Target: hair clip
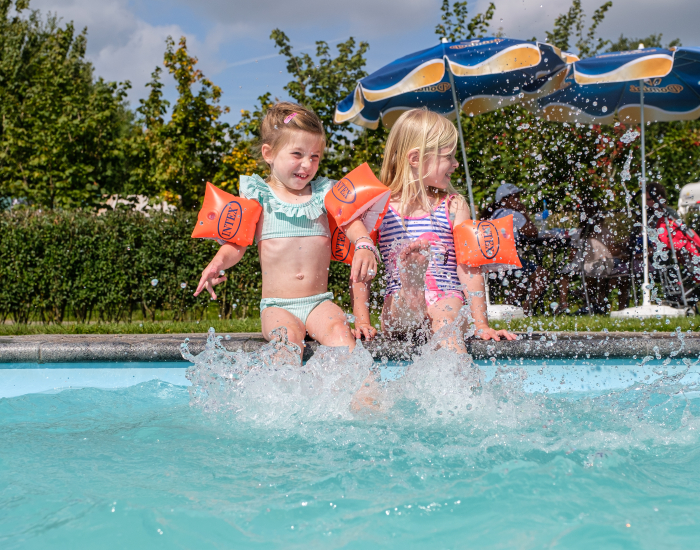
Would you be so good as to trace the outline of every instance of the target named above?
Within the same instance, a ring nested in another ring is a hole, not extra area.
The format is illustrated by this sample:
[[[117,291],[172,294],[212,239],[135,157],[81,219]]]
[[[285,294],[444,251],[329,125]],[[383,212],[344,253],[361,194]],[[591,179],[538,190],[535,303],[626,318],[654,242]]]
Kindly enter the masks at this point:
[[[293,118],[297,116],[297,112],[293,112],[284,119],[284,124],[288,124]]]

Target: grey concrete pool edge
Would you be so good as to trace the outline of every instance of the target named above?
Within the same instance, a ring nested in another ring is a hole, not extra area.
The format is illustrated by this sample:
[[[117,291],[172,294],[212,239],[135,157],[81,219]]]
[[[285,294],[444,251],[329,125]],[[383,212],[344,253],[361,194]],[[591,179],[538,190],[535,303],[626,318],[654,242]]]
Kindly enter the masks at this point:
[[[700,358],[700,334],[682,334],[680,339],[676,333],[590,332],[538,332],[530,334],[519,334],[516,341],[491,342],[472,340],[468,342],[469,351],[475,359],[488,359],[492,357],[507,359],[628,357],[661,356]],[[62,363],[85,362],[162,362],[183,361],[180,345],[189,337],[189,350],[196,355],[203,350],[207,338],[206,334],[81,335],[0,336],[0,363]],[[386,357],[391,360],[406,360],[419,351],[418,347],[409,343],[378,339],[363,345],[377,358]],[[219,341],[229,351],[242,350],[248,352],[258,350],[265,342],[260,333],[231,333]],[[316,342],[308,342],[304,358],[310,357],[317,346]]]

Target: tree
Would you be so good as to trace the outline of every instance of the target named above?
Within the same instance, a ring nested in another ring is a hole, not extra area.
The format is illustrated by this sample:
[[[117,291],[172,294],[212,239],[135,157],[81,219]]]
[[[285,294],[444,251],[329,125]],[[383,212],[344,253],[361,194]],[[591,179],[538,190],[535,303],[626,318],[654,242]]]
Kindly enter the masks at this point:
[[[60,27],[55,17],[49,17],[44,23],[36,11],[28,12],[29,0],[17,0],[13,6],[11,0],[0,0],[0,197],[22,199],[29,203],[46,208],[91,206],[98,203],[103,195],[117,188],[124,176],[121,160],[121,141],[129,127],[130,119],[124,103],[128,82],[121,85],[94,78],[92,66],[85,60],[86,30],[76,36],[72,23]]]
[[[441,18],[442,23],[437,24],[435,31],[440,38],[452,42],[484,37],[487,33],[496,8],[493,2],[490,3],[486,11],[482,14],[478,14],[469,21],[467,21],[468,13],[467,1],[455,1],[451,7],[449,0],[443,0],[441,8],[442,15]]]
[[[187,209],[198,206],[207,181],[219,183],[224,156],[230,151],[229,125],[219,119],[230,110],[219,105],[222,90],[195,68],[198,59],[189,55],[185,37],[181,37],[177,50],[173,38],[167,37],[164,66],[175,79],[178,96],[169,121],[164,120],[170,103],[163,99],[161,76],[162,70],[158,67],[152,74],[152,80],[146,85],[151,88],[148,98],[140,101],[141,105],[137,110],[142,131],[143,143],[135,137],[133,151],[142,160],[136,174],[147,183],[142,184],[143,188]]]
[[[569,51],[575,46],[578,50],[579,57],[586,57],[594,55],[604,49],[611,41],[596,37],[598,27],[603,20],[607,12],[612,6],[612,1],[607,1],[595,10],[590,27],[585,31],[585,14],[581,5],[581,0],[574,0],[568,12],[560,15],[556,18],[552,32],[546,32],[547,42],[565,51]],[[577,39],[576,44],[572,43],[572,39]]]
[[[638,49],[639,44],[644,44],[644,46],[648,48],[657,47],[663,47],[670,50],[671,48],[681,46],[681,42],[678,38],[671,40],[666,46],[662,45],[662,39],[663,35],[661,33],[657,34],[652,34],[645,38],[628,38],[621,34],[619,38],[616,42],[610,43],[609,47],[607,51],[626,51]]]

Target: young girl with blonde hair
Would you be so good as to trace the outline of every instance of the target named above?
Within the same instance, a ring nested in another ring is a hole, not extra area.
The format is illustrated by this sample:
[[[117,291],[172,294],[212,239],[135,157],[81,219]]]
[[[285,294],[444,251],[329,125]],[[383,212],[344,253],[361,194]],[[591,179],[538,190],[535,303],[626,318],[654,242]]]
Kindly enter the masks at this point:
[[[454,321],[465,302],[469,302],[477,336],[485,340],[515,339],[514,335],[503,330],[497,331],[490,328],[487,321],[484,283],[480,268],[457,265],[452,231],[454,226],[470,219],[469,207],[464,199],[452,186],[450,179],[459,164],[455,157],[458,135],[454,125],[439,114],[423,109],[414,109],[401,115],[391,130],[387,141],[380,179],[392,192],[390,206],[379,230],[379,247],[385,267],[386,293],[381,318],[383,331],[392,334],[408,332],[424,326],[429,322],[433,333]],[[361,309],[368,301],[367,285],[354,284],[357,319],[368,319],[368,313]],[[459,351],[465,351],[463,340],[449,344]]]
[[[303,350],[306,333],[323,345],[336,347],[347,346],[352,351],[356,342],[347,322],[345,313],[332,301],[333,295],[328,290],[328,276],[331,257],[331,238],[324,199],[334,182],[324,177],[315,178],[325,147],[325,132],[321,121],[315,113],[297,104],[283,102],[270,107],[261,125],[260,153],[271,171],[266,181],[257,175],[240,177],[240,192],[242,197],[258,201],[263,208],[255,232],[262,273],[262,298],[260,306],[263,336],[269,340],[274,338],[273,330],[284,326],[289,341]],[[351,280],[355,282],[369,281],[376,272],[376,260],[368,233],[361,220],[357,219],[344,227],[346,235],[354,242],[364,238],[355,253],[351,270]],[[216,300],[214,287],[227,279],[223,272],[238,263],[245,252],[245,247],[226,242],[203,272],[194,296],[206,289]]]

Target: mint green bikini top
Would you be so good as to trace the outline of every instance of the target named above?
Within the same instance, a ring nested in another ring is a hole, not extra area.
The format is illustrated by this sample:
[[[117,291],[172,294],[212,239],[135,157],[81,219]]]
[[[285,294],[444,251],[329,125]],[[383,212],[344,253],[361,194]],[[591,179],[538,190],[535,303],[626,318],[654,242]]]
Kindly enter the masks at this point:
[[[331,238],[324,201],[325,195],[331,188],[334,182],[326,178],[317,178],[311,181],[312,195],[310,200],[304,203],[296,204],[287,203],[280,200],[264,180],[258,175],[240,177],[240,193],[242,197],[255,200],[263,207],[263,222],[262,233],[257,242],[267,239],[290,237],[323,236]]]

